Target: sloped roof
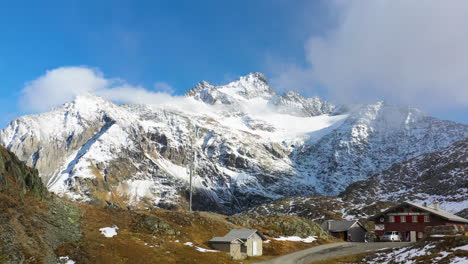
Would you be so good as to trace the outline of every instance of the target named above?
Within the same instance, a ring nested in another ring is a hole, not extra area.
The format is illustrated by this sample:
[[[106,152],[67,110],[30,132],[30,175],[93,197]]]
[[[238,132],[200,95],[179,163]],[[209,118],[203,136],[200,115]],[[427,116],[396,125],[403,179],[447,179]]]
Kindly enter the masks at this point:
[[[212,239],[208,241],[211,242],[221,242],[234,243],[236,241],[240,242],[241,244],[242,242],[243,241],[238,238],[232,237],[215,237],[213,238]]]
[[[409,202],[404,202],[400,204],[390,208],[376,215],[369,218],[371,220],[375,219],[399,207],[404,204],[415,207],[419,209],[430,213],[438,216],[444,219],[451,221],[464,223],[468,223],[468,220],[459,216],[453,214],[443,210],[421,205],[415,203]]]
[[[359,222],[358,220],[328,220],[321,224],[322,229],[332,232],[340,232],[347,231],[356,223],[364,229],[365,229]],[[328,229],[328,222],[330,222],[330,229]]]
[[[223,237],[215,237],[210,240],[210,242],[227,242],[231,243],[237,239],[244,240],[246,240],[256,233],[263,239],[261,240],[266,240],[266,238],[262,233],[255,229],[233,229]]]

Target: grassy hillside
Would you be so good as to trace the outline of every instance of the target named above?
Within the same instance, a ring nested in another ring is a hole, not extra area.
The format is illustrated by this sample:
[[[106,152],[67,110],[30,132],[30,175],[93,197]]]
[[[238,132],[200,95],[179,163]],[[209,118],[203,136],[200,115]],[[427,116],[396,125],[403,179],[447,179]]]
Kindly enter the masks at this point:
[[[213,213],[201,212],[190,213],[186,211],[171,211],[163,210],[141,211],[132,211],[117,209],[108,209],[86,205],[79,205],[84,213],[81,224],[84,236],[80,241],[68,243],[56,250],[57,256],[68,257],[79,263],[137,263],[239,263],[239,261],[232,261],[225,252],[200,252],[196,248],[211,249],[206,242],[214,236],[224,236],[231,228],[245,228],[229,221],[225,216]],[[251,258],[246,261],[253,261],[291,252],[326,242],[326,236],[321,241],[312,244],[297,242],[280,241],[272,240],[263,246],[266,257]],[[104,237],[99,230],[104,227],[114,227],[118,227],[117,235],[111,238]],[[271,233],[275,226],[258,226],[258,228]],[[190,241],[194,246],[185,245]],[[317,231],[323,234],[322,230]]]
[[[80,239],[79,221],[81,213],[75,205],[57,198],[49,194],[39,178],[37,171],[28,167],[18,160],[16,156],[0,146],[0,264],[9,263],[57,263],[53,250],[65,242],[74,241]]]
[[[98,206],[79,204],[61,199],[48,192],[40,180],[37,171],[26,166],[7,150],[0,146],[0,264],[33,263],[66,263],[71,259],[77,264],[98,263],[102,264],[129,263],[240,263],[232,260],[225,252],[202,252],[209,248],[207,241],[214,236],[224,236],[231,228],[257,228],[266,234],[272,236],[269,243],[264,244],[264,252],[266,256],[248,259],[242,262],[252,262],[328,242],[322,230],[314,223],[299,217],[279,216],[267,218],[262,222],[254,219],[256,224],[252,225],[252,217],[238,215],[232,219],[215,213],[159,210],[139,211],[122,209],[112,205]],[[320,240],[311,244],[299,242],[275,241],[272,237],[294,234],[321,236]],[[113,237],[105,237],[100,230],[107,227],[116,227],[117,235]]]

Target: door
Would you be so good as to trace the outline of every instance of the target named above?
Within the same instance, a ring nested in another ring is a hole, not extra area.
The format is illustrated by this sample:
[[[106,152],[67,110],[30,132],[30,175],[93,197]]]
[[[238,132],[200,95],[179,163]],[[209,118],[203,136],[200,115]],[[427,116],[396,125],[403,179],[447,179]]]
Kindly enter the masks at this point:
[[[416,235],[416,231],[410,231],[410,241],[412,242],[416,242],[417,238]]]
[[[256,256],[257,254],[257,241],[255,240],[253,241],[252,252],[253,256]]]

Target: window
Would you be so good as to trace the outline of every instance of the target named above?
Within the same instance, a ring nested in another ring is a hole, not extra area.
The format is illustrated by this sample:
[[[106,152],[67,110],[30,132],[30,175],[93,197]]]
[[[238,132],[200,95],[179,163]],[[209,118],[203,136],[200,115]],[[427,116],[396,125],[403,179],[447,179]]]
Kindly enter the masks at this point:
[[[423,232],[418,232],[418,237],[419,239],[423,238]]]
[[[423,215],[419,215],[418,218],[418,222],[420,222],[420,223],[424,222],[424,216]]]
[[[401,218],[401,222],[404,223],[406,222],[406,217],[404,216],[399,217]]]
[[[416,220],[418,220],[416,215],[413,215],[412,217],[412,221],[413,223],[417,223],[418,221]]]
[[[430,222],[429,215],[425,215],[424,218],[424,222]]]
[[[388,219],[390,223],[396,222],[395,221],[395,217],[391,215],[390,217],[389,215],[389,219]]]

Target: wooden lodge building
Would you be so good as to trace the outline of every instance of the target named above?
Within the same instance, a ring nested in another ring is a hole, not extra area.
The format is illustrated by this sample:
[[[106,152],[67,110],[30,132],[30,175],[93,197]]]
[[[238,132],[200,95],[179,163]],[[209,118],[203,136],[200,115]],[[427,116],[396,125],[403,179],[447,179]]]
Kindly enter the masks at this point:
[[[458,225],[465,228],[468,224],[468,220],[440,209],[438,203],[436,203],[431,207],[408,202],[404,202],[400,204],[390,208],[368,219],[375,222],[375,233],[378,237],[382,237],[385,232],[394,231],[400,232],[403,241],[416,241],[426,237],[425,228],[429,226],[454,225]]]

